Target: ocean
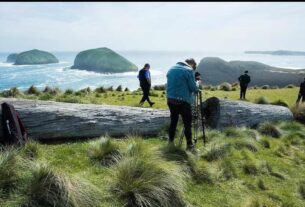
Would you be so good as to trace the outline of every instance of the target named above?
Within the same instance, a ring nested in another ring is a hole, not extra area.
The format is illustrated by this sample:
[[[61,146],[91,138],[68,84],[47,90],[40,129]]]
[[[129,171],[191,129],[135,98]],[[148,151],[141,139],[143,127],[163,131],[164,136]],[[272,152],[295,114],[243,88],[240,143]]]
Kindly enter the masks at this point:
[[[0,91],[6,90],[12,87],[16,87],[22,90],[28,89],[32,85],[42,89],[46,86],[54,87],[58,87],[63,90],[68,89],[78,90],[87,87],[95,88],[101,86],[107,87],[112,86],[115,88],[121,84],[123,88],[127,87],[131,90],[136,90],[139,86],[139,82],[137,78],[137,72],[129,72],[118,74],[103,74],[82,70],[70,69],[78,52],[51,52],[58,58],[60,62],[55,64],[37,65],[28,65],[16,66],[10,63],[5,63],[7,56],[11,53],[0,53]],[[187,58],[192,57],[199,63],[202,58],[207,57],[218,57],[227,61],[235,60],[256,61],[273,66],[277,67],[293,69],[305,69],[305,56],[281,56],[257,54],[246,54],[242,52],[220,53],[222,52],[180,52],[158,51],[115,51],[137,65],[140,70],[145,63],[149,63],[151,67],[152,85],[157,85],[166,83],[166,73],[170,67],[179,61],[183,61]]]

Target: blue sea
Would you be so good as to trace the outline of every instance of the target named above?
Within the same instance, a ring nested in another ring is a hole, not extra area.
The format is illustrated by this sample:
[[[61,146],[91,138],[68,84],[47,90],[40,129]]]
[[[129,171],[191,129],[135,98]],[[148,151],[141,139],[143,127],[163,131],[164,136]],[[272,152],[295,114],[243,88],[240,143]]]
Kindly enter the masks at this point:
[[[101,86],[109,87],[110,86],[116,87],[119,85],[134,90],[140,86],[137,77],[137,72],[129,72],[118,74],[102,74],[83,70],[69,69],[73,64],[75,57],[79,51],[73,52],[51,52],[58,58],[60,62],[55,64],[37,65],[28,65],[16,66],[10,63],[5,63],[7,56],[11,53],[0,53],[0,91],[8,89],[12,87],[17,87],[23,91],[33,85],[41,89],[48,85],[52,87],[58,87],[63,90],[68,88],[78,90],[87,87],[95,88]],[[139,70],[145,63],[149,63],[151,67],[152,85],[157,85],[166,83],[166,74],[169,68],[177,62],[185,60],[186,58],[193,57],[199,63],[202,58],[207,57],[218,57],[228,61],[234,60],[257,61],[273,66],[292,69],[305,69],[305,56],[280,56],[257,54],[246,54],[242,52],[233,52],[229,53],[215,52],[180,52],[158,51],[115,51],[138,66]]]

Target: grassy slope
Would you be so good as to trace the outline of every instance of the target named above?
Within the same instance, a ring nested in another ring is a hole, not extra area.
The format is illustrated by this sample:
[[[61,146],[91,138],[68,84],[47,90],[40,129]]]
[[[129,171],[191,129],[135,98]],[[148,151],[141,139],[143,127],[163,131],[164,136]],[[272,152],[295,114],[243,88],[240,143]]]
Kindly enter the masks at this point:
[[[194,206],[262,206],[261,204],[268,206],[304,206],[304,201],[301,197],[298,191],[298,184],[305,179],[305,140],[297,135],[298,143],[293,145],[284,137],[297,131],[301,133],[305,134],[305,127],[292,127],[288,124],[282,123],[277,127],[281,127],[284,135],[281,139],[277,139],[269,137],[263,137],[270,142],[271,148],[265,148],[257,141],[254,143],[258,145],[258,152],[249,152],[245,149],[239,150],[235,149],[223,158],[215,161],[208,162],[201,157],[198,161],[206,166],[214,180],[214,184],[203,183],[199,184],[192,179],[188,179],[188,186],[185,193],[185,199]],[[109,180],[112,176],[109,172],[109,168],[92,164],[87,155],[88,149],[91,141],[81,141],[77,142],[51,145],[39,144],[40,154],[38,159],[49,162],[52,166],[70,175],[78,175],[85,178],[101,189],[103,194],[104,199],[103,206],[121,206],[120,202],[114,197],[109,194],[108,189]],[[74,102],[123,105],[136,106],[141,97],[141,93],[124,92],[125,96],[122,96],[123,92],[107,92],[107,95],[101,92],[100,97],[96,97],[96,93],[78,96],[72,95],[65,96],[61,94],[54,97],[43,94],[39,96],[27,96],[27,98],[36,98],[52,100]],[[267,97],[271,102],[283,98],[291,107],[295,100],[297,93],[297,88],[289,89],[250,90],[248,94],[249,101],[252,101],[262,95]],[[246,174],[243,170],[243,166],[248,162],[246,156],[248,153],[252,156],[258,168],[261,169],[260,165],[266,161],[272,167],[273,171],[279,173],[285,177],[285,181],[276,177],[264,172],[264,170],[259,170],[258,175],[252,175]],[[197,147],[201,150],[201,154],[205,153],[215,146],[220,146],[237,137],[230,138],[226,137],[224,133],[214,132],[209,132],[210,142],[204,149],[200,142]],[[223,159],[231,160],[237,173],[237,177],[229,180],[223,180],[221,175],[222,163],[227,161]],[[207,91],[205,97],[216,96],[222,98],[238,99],[238,91],[227,92],[221,91]],[[166,141],[158,137],[144,140],[147,145],[157,150],[166,145]],[[167,108],[164,95],[162,91],[155,91],[152,100],[156,102],[156,108]],[[258,187],[257,183],[260,178],[269,189],[263,191]],[[124,148],[127,145],[125,140],[114,140]],[[242,138],[247,140],[252,139],[243,133]],[[13,207],[8,204],[3,206]],[[254,202],[258,199],[258,203]]]
[[[84,103],[103,104],[118,105],[137,106],[142,96],[142,92],[127,92],[107,91],[107,93],[99,93],[92,92],[88,94],[82,93],[78,95],[73,94],[67,95],[60,93],[56,96],[43,93],[39,95],[20,95],[16,97],[32,99],[49,100],[66,102],[75,103]],[[299,88],[295,87],[295,88],[270,89],[266,90],[260,89],[252,89],[247,91],[247,96],[248,101],[253,102],[258,98],[264,96],[271,102],[273,102],[281,99],[287,103],[291,107],[294,105],[297,98]],[[219,98],[226,98],[234,100],[239,100],[239,91],[224,91],[218,90],[214,91],[208,90],[203,90],[203,99],[215,96]],[[154,108],[167,108],[166,101],[166,95],[164,91],[151,91],[151,100],[155,102]],[[147,101],[144,105],[144,107],[149,107]]]

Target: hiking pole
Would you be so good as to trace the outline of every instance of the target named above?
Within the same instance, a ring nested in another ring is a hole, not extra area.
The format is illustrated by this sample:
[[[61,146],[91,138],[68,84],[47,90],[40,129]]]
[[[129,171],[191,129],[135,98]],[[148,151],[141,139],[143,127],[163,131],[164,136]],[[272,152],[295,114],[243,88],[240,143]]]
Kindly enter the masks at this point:
[[[203,110],[201,109],[202,101],[202,93],[203,92],[199,91],[200,106],[201,118],[202,129],[203,135],[203,142],[204,146],[206,145],[206,141],[205,128],[205,122]]]

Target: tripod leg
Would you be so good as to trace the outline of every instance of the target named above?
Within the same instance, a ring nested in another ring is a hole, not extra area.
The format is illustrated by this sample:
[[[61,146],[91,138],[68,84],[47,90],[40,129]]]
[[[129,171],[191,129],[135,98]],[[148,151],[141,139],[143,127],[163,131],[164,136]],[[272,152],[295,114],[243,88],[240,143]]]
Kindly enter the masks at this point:
[[[178,145],[181,147],[183,142],[184,134],[185,129],[183,128],[181,133]]]

